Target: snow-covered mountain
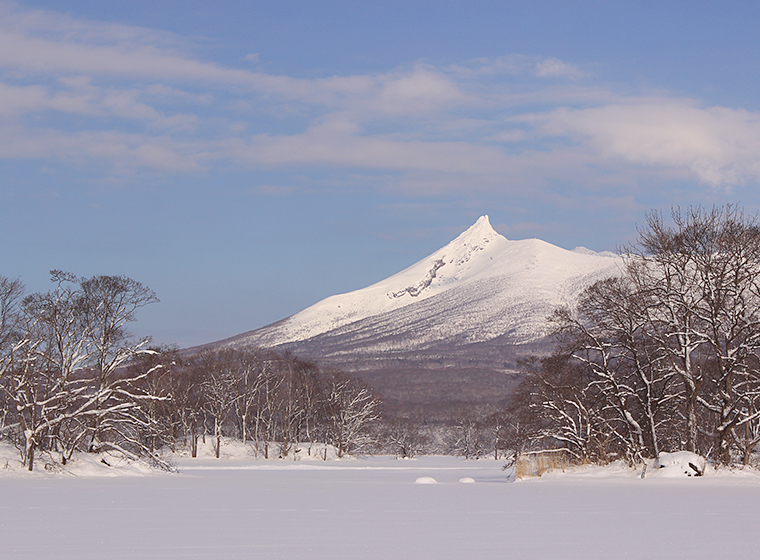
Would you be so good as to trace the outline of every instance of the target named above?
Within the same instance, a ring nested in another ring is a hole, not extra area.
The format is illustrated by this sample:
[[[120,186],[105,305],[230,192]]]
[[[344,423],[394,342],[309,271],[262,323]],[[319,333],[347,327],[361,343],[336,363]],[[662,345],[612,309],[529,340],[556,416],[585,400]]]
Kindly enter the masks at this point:
[[[487,216],[482,216],[476,223],[446,246],[399,273],[363,289],[330,297],[282,321],[220,342],[216,346],[233,347],[253,346],[309,348],[309,354],[322,359],[348,354],[381,355],[447,346],[459,346],[485,342],[497,338],[515,344],[534,342],[545,336],[547,316],[558,306],[571,303],[584,288],[598,279],[619,273],[620,260],[612,253],[595,253],[584,248],[569,251],[537,239],[510,241],[493,229]]]
[[[485,216],[446,246],[399,273],[366,288],[328,298],[292,316],[271,325],[195,349],[265,347],[291,351],[296,355],[351,372],[367,381],[385,397],[386,408],[403,415],[420,414],[429,419],[451,418],[459,406],[503,404],[521,379],[519,358],[548,351],[546,317],[560,305],[571,304],[585,287],[599,279],[620,273],[621,259],[612,253],[595,253],[584,248],[569,251],[536,239],[512,241],[495,232]]]

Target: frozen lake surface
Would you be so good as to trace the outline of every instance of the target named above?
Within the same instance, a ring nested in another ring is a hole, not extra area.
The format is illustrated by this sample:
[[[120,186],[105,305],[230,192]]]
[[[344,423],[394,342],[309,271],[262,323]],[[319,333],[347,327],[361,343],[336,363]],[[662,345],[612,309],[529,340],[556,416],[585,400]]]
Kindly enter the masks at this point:
[[[760,479],[754,474],[689,478],[638,477],[635,473],[594,470],[509,483],[499,461],[433,457],[407,461],[380,457],[329,462],[266,462],[206,459],[180,460],[180,475],[158,474],[128,477],[0,476],[0,539],[7,558],[102,559],[252,559],[256,558],[317,559],[447,559],[476,558],[566,559],[619,558],[756,558],[756,535],[760,520]],[[414,484],[421,477],[434,478],[438,484]],[[462,478],[473,478],[474,483],[460,483]]]

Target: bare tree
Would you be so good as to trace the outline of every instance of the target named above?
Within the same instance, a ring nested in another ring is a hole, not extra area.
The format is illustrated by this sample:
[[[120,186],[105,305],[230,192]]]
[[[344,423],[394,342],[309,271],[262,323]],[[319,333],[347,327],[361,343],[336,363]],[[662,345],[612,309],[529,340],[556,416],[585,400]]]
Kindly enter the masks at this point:
[[[135,396],[124,390],[129,384],[118,378],[117,371],[128,360],[140,354],[153,351],[146,349],[151,339],[147,338],[132,342],[126,328],[128,323],[135,320],[135,312],[140,308],[159,301],[154,292],[137,281],[124,276],[106,276],[102,275],[80,280],[82,318],[86,325],[92,359],[97,378],[97,392],[103,397],[96,400],[89,446],[91,451],[99,448],[102,433],[107,430],[119,431],[119,422],[111,412],[130,407],[126,404],[120,408],[116,402],[125,398],[127,403]]]
[[[202,380],[200,386],[204,399],[206,409],[213,419],[214,423],[214,449],[216,458],[220,457],[221,438],[223,434],[223,428],[239,397],[239,393],[236,389],[237,381],[234,359],[234,353],[230,351],[222,351],[218,352],[204,352],[197,357],[195,366],[202,371]]]
[[[353,450],[360,449],[371,441],[368,430],[380,417],[380,400],[374,396],[371,389],[356,379],[339,372],[331,372],[329,384],[330,391],[328,400],[333,429],[334,443],[338,451],[339,458]]]
[[[702,426],[702,430],[713,432],[718,461],[724,464],[731,462],[731,445],[737,438],[734,429],[757,418],[758,412],[752,412],[758,377],[756,356],[760,346],[760,228],[755,218],[744,215],[736,206],[727,205],[709,210],[694,206],[683,212],[679,208],[671,212],[672,226],[667,225],[660,214],[649,214],[646,229],[640,233],[639,252],[632,252],[641,263],[639,270],[647,269],[647,284],[651,286],[659,303],[655,319],[667,325],[662,346],[670,350],[675,370],[683,381],[686,398],[687,422],[687,449],[696,451],[697,423],[697,406],[702,405],[717,417],[714,428]]]
[[[659,212],[648,215],[646,226],[640,230],[638,241],[623,253],[624,269],[622,277],[600,281],[586,290],[575,309],[561,309],[552,317],[566,353],[584,369],[570,379],[571,363],[562,368],[565,390],[572,388],[572,399],[558,394],[557,378],[539,376],[542,399],[533,405],[542,407],[549,426],[556,433],[561,425],[567,434],[577,432],[584,416],[592,428],[592,416],[598,418],[611,438],[606,444],[623,451],[630,462],[658,455],[663,446],[705,452],[714,450],[716,462],[729,465],[739,454],[746,460],[759,439],[755,434],[760,417],[760,228],[755,218],[745,216],[737,207],[729,205],[706,210],[699,207],[672,211],[669,224]],[[570,445],[579,448],[580,440]]]
[[[9,347],[17,343],[21,333],[19,332],[20,324],[20,305],[25,289],[23,283],[19,279],[12,280],[0,275],[0,351],[4,356]]]
[[[61,453],[64,463],[84,436],[84,432],[80,429],[84,413],[90,403],[87,382],[79,373],[87,366],[91,355],[88,346],[88,331],[82,319],[82,299],[74,284],[75,278],[69,274],[54,270],[50,275],[55,287],[51,292],[28,295],[23,301],[24,337],[30,342],[24,347],[25,355],[9,379],[8,394],[16,406],[19,424],[25,439],[25,460],[29,471],[33,469],[35,449],[43,443],[43,438],[49,438]]]
[[[403,458],[412,458],[424,453],[429,441],[429,439],[418,424],[408,419],[397,419],[384,422],[385,426],[382,436],[385,445],[385,449],[393,453],[398,457]]]
[[[580,299],[575,312],[565,309],[558,310],[551,318],[557,332],[562,338],[562,345],[575,361],[582,363],[590,375],[588,392],[599,393],[605,404],[600,412],[624,448],[624,454],[630,462],[638,462],[646,456],[657,457],[660,449],[660,431],[664,424],[673,422],[672,409],[682,394],[674,382],[675,374],[669,366],[667,352],[658,343],[657,331],[652,331],[648,313],[652,300],[641,293],[627,278],[610,278],[596,283],[588,288]]]
[[[243,442],[247,442],[251,436],[249,431],[252,417],[255,417],[255,407],[265,383],[267,362],[262,357],[261,352],[245,351],[236,356],[238,385],[237,391],[240,397],[234,402],[241,425],[241,438]]]
[[[535,363],[525,380],[520,390],[530,395],[527,400],[528,409],[534,413],[529,420],[534,426],[524,432],[528,439],[521,444],[521,449],[532,442],[542,442],[545,447],[563,447],[578,461],[607,461],[609,457],[608,432],[603,412],[604,404],[599,392],[594,389],[587,369],[572,361],[569,355],[559,353]]]
[[[16,347],[12,354],[2,353],[5,366],[0,384],[8,402],[13,404],[15,417],[24,441],[24,457],[28,468],[33,470],[35,449],[41,446],[58,450],[64,463],[89,435],[92,443],[95,437],[106,434],[107,446],[132,456],[143,451],[142,432],[151,428],[152,420],[145,413],[145,405],[156,398],[145,390],[143,380],[153,372],[145,371],[126,376],[122,368],[130,358],[150,351],[143,347],[148,342],[129,343],[123,325],[132,318],[132,313],[146,301],[133,290],[138,284],[128,279],[120,278],[122,289],[94,290],[91,283],[96,280],[102,284],[113,277],[97,277],[93,280],[79,280],[68,272],[52,271],[51,278],[55,286],[50,292],[29,295],[23,299],[14,320]],[[4,299],[4,306],[18,299],[18,288],[11,285],[10,296]],[[9,315],[5,313],[6,327]]]

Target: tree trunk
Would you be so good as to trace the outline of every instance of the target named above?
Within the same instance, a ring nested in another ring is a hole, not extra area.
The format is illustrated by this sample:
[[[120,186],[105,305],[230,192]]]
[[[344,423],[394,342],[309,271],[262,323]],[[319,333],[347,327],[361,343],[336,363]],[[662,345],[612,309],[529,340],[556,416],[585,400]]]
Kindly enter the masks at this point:
[[[687,395],[687,410],[686,417],[687,423],[687,435],[686,450],[692,452],[696,453],[697,427],[696,404],[697,393],[695,391],[694,393]]]
[[[29,438],[27,441],[26,451],[28,471],[33,471],[34,465],[34,461],[35,447],[33,439]]]

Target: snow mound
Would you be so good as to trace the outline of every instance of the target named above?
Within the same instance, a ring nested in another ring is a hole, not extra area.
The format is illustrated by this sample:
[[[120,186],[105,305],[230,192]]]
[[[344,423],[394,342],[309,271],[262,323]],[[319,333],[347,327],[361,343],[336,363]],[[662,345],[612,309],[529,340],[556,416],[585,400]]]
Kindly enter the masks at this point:
[[[415,484],[437,484],[437,482],[434,478],[425,476],[423,477],[419,477],[415,480]]]
[[[475,483],[475,480],[473,478],[469,477],[462,477],[464,478],[460,478],[459,481],[461,483],[470,484]]]
[[[654,460],[653,467],[659,476],[670,476],[674,477],[685,476],[703,476],[707,463],[705,459],[696,453],[685,451],[671,453],[660,453],[657,459]]]

